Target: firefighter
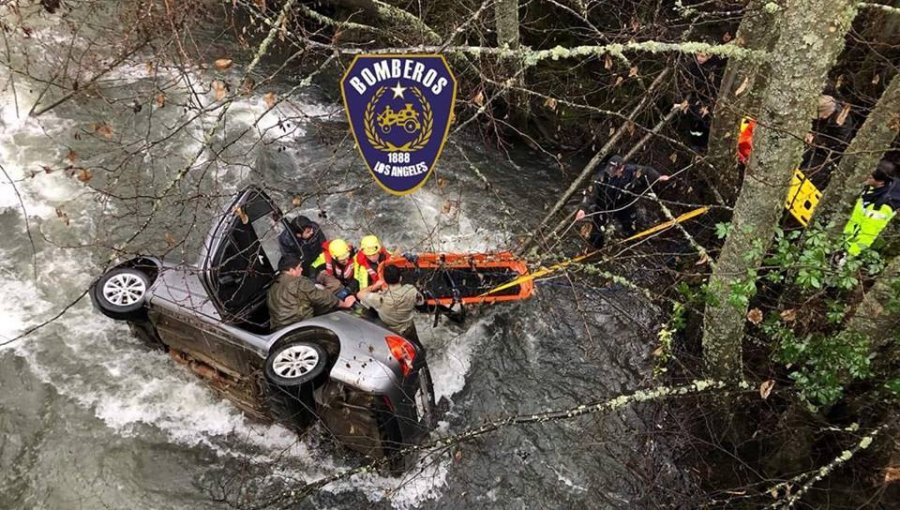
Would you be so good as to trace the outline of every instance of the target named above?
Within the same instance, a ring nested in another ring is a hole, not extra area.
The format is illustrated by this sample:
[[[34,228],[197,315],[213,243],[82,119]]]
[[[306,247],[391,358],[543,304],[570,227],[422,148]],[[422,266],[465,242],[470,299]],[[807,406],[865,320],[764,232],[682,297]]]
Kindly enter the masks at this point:
[[[635,205],[641,194],[647,191],[654,183],[668,181],[670,176],[661,174],[652,167],[626,163],[620,155],[613,155],[603,169],[597,173],[591,186],[585,195],[580,209],[576,213],[575,221],[580,221],[589,215],[593,226],[587,241],[595,248],[601,248],[605,241],[604,231],[610,215],[620,223],[624,236],[631,236],[636,232],[637,214]]]
[[[844,233],[847,251],[851,255],[858,255],[866,248],[870,246],[895,215],[897,210],[900,206],[900,184],[892,178],[894,167],[893,163],[883,160],[866,180],[866,187],[862,195],[856,203],[849,220],[844,229]]]
[[[349,295],[356,294],[359,290],[359,283],[356,278],[355,249],[343,239],[336,239],[322,243],[322,252],[311,265],[315,273],[315,281],[330,290],[341,299]]]
[[[374,290],[375,286],[380,286],[379,276],[378,271],[379,265],[390,257],[389,253],[381,244],[377,236],[373,235],[367,235],[360,240],[360,248],[355,257],[356,269],[356,277],[360,289],[365,289]]]

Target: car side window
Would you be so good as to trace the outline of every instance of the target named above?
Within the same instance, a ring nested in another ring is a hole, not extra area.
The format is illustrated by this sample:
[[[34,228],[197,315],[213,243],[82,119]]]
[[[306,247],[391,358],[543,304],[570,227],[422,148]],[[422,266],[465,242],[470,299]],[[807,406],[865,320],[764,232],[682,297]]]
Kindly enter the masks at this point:
[[[285,229],[284,221],[276,220],[277,214],[273,213],[261,217],[252,222],[252,227],[258,239],[267,260],[273,272],[276,270],[278,262],[281,256],[281,250],[279,242],[279,237]]]

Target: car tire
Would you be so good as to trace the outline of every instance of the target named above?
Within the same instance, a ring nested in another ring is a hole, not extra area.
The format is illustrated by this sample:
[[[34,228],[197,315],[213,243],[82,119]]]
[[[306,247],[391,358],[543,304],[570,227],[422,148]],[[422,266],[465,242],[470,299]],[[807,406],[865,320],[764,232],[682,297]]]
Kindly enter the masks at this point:
[[[119,320],[134,320],[143,318],[146,314],[145,305],[146,295],[150,285],[148,276],[141,270],[130,268],[119,268],[106,273],[96,282],[91,292],[93,300],[101,312],[108,317]]]
[[[297,387],[287,387],[279,386],[269,381],[265,381],[265,399],[272,418],[278,423],[301,432],[311,424],[316,416],[312,385],[308,385]]]
[[[265,370],[267,380],[277,386],[284,388],[296,388],[310,383],[314,385],[322,380],[321,376],[328,364],[328,356],[325,350],[318,344],[306,341],[289,341],[275,347],[266,359]]]

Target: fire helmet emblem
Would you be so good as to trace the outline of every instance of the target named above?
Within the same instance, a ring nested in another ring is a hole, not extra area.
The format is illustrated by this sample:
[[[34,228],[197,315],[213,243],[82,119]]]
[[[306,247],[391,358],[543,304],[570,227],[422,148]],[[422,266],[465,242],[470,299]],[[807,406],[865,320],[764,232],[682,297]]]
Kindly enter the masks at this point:
[[[456,79],[442,55],[399,55],[360,55],[355,58],[342,79],[341,88],[348,120],[361,155],[372,175],[382,188],[395,195],[406,195],[420,188],[430,176],[441,153],[452,122],[456,91]]]

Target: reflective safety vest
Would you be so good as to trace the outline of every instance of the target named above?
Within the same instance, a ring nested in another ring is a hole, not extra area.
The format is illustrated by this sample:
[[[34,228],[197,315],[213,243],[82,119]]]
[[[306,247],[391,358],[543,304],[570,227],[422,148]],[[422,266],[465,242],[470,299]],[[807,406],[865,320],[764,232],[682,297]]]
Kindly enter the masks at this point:
[[[356,277],[356,264],[354,263],[355,251],[351,245],[350,250],[350,256],[346,265],[342,265],[333,258],[329,250],[330,241],[322,242],[322,253],[312,262],[311,267],[318,269],[324,267],[324,271],[333,276],[342,282],[345,286]]]
[[[752,139],[756,121],[750,118],[746,117],[741,121],[740,131],[738,139],[738,159],[740,163],[747,164],[749,161],[752,149]]]
[[[361,290],[379,281],[378,268],[380,264],[389,258],[390,254],[383,246],[378,254],[378,262],[374,265],[362,251],[357,252],[355,259],[357,270],[357,277]]]
[[[879,235],[896,213],[888,204],[884,204],[877,208],[873,202],[865,206],[861,197],[856,203],[850,218],[844,229],[844,233],[848,254],[857,255],[864,249],[870,246]]]

